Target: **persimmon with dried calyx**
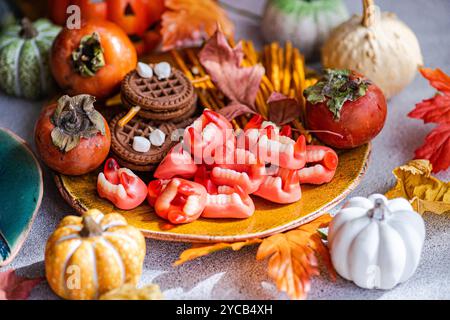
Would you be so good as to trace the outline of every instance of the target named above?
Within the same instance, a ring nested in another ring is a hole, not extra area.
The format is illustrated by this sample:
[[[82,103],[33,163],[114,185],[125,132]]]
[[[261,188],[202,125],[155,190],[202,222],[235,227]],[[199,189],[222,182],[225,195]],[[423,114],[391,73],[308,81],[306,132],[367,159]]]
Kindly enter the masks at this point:
[[[101,99],[108,97],[119,89],[121,81],[128,72],[135,69],[137,62],[137,55],[133,44],[123,30],[112,22],[101,20],[89,20],[82,22],[81,29],[63,29],[54,42],[52,47],[50,63],[53,75],[61,88],[71,95],[84,94],[89,94]]]
[[[88,95],[80,95],[72,97],[66,95],[60,98],[57,103],[45,107],[40,116],[37,122],[35,132],[35,140],[37,148],[41,158],[49,167],[58,172],[67,175],[82,175],[94,170],[101,165],[106,158],[109,152],[111,140],[110,131],[106,121],[99,112],[95,110],[94,105],[95,97]]]
[[[304,93],[307,102],[306,109],[306,120],[308,128],[324,143],[331,146],[344,149],[357,147],[371,141],[382,129],[386,119],[387,109],[386,100],[380,88],[363,76],[348,70],[326,69],[323,78],[313,86],[306,89]]]

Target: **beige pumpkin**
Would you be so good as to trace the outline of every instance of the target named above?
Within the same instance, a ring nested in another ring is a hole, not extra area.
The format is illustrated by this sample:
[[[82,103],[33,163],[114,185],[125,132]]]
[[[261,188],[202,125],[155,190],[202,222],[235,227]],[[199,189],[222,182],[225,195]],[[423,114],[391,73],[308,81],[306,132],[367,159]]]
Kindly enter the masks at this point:
[[[126,220],[120,214],[114,213],[105,215],[97,209],[91,209],[81,217],[75,216],[66,216],[49,239],[46,246],[45,261],[46,278],[53,291],[59,296],[65,299],[96,299],[101,295],[113,289],[118,288],[127,283],[136,285],[141,275],[146,251],[145,239],[139,230],[127,224]]]
[[[363,74],[370,79],[381,88],[387,98],[394,96],[409,84],[414,78],[419,66],[423,66],[423,59],[418,41],[414,33],[392,13],[380,13],[379,8],[374,5],[373,0],[363,0],[364,12],[363,16],[354,15],[351,19],[343,23],[334,29],[322,48],[322,63],[325,68],[350,69]]]

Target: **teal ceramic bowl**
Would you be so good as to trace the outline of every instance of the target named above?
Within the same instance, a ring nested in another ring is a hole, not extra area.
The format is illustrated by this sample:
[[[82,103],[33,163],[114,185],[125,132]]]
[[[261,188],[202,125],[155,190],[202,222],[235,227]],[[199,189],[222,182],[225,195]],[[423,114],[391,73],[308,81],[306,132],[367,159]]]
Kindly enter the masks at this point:
[[[12,261],[19,251],[29,232],[35,216],[38,211],[43,195],[43,189],[42,172],[39,163],[31,150],[22,139],[10,131],[5,129],[0,128],[0,266],[5,265]]]

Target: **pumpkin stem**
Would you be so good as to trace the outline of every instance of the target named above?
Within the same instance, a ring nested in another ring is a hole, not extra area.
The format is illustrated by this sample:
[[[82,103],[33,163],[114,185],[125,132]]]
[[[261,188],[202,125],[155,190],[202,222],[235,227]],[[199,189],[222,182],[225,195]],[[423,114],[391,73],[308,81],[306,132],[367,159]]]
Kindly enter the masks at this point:
[[[90,237],[101,236],[103,231],[100,225],[97,223],[95,221],[91,216],[84,216],[82,221],[83,227],[79,234],[80,234],[81,237]]]
[[[363,18],[362,23],[364,27],[369,27],[372,25],[373,25],[375,18],[375,7],[374,0],[363,0]]]
[[[372,218],[382,221],[385,219],[387,214],[391,212],[389,210],[382,199],[376,199],[374,204],[374,208],[370,209],[368,213],[369,217]]]
[[[38,31],[37,30],[33,25],[31,21],[27,18],[23,18],[21,21],[21,29],[19,33],[20,37],[27,39],[31,39],[36,37],[38,35]]]

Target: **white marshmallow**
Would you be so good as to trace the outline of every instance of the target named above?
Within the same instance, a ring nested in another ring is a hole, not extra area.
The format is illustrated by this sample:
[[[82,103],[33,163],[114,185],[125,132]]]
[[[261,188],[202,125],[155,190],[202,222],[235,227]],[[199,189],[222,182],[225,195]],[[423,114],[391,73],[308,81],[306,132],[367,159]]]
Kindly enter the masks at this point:
[[[159,147],[163,145],[165,141],[166,137],[165,133],[159,129],[156,129],[152,131],[149,136],[149,139],[152,145]]]
[[[158,78],[160,80],[169,78],[171,74],[171,67],[169,63],[165,62],[163,62],[156,64],[154,67],[154,71]]]
[[[137,152],[144,153],[149,151],[151,147],[151,145],[150,140],[140,136],[135,136],[133,139],[133,149]]]
[[[153,71],[151,67],[147,64],[140,62],[139,61],[136,70],[140,77],[145,78],[152,78],[153,75]]]

